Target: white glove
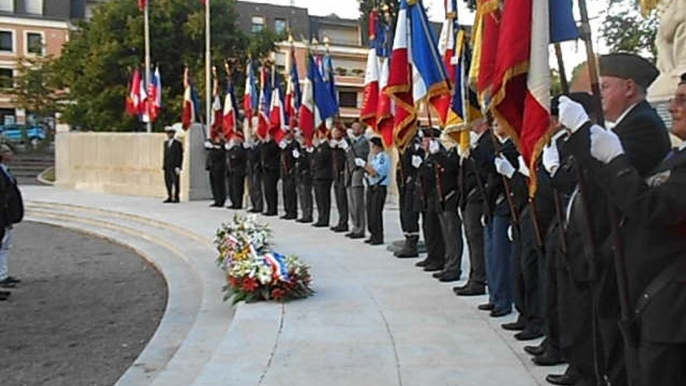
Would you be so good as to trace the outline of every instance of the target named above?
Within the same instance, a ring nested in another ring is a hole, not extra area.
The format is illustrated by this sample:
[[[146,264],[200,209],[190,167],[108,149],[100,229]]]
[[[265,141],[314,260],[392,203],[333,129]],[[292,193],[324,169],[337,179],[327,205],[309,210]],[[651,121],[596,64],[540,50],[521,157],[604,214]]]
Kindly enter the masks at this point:
[[[280,141],[282,142],[279,142],[279,146],[281,149],[285,149],[287,145],[288,144],[284,141]]]
[[[242,146],[244,149],[248,149],[250,148],[250,144],[249,144],[245,142],[242,145]]]
[[[180,175],[181,172],[181,168],[177,167],[173,170],[175,170],[175,173],[177,176]]]
[[[480,222],[482,227],[486,227],[486,216],[484,215],[482,215],[480,219]]]
[[[582,105],[563,95],[559,100],[559,122],[565,127],[569,129],[572,133],[578,130],[582,125],[590,120]]]
[[[355,158],[355,165],[359,167],[364,167],[366,165],[366,161],[364,159],[360,158]]]
[[[339,146],[339,141],[334,139],[330,139],[332,140],[329,140],[329,143],[331,148],[335,148]]]
[[[550,175],[554,175],[560,165],[560,159],[556,141],[552,139],[550,145],[546,145],[543,150],[542,155],[542,162],[545,169]]]
[[[229,143],[225,143],[224,145],[224,149],[227,150],[231,149],[230,148],[230,147]]]
[[[293,157],[297,159],[298,158],[300,157],[300,153],[297,149],[293,149],[292,153]]]
[[[604,129],[597,125],[593,125],[590,130],[590,139],[591,147],[590,152],[592,157],[606,164],[611,162],[615,158],[624,153],[623,147],[619,138],[613,131]]]
[[[343,139],[344,140],[339,141],[339,147],[344,150],[344,151],[348,149],[349,147],[348,141]]]
[[[310,147],[312,146],[308,147],[307,146],[306,151],[308,153],[313,153],[314,151],[314,147]]]
[[[209,141],[205,141],[204,146],[205,149],[211,149],[213,148],[213,144]]]
[[[518,172],[525,176],[526,177],[530,177],[530,171],[522,155],[518,155],[518,161],[519,167]]]
[[[412,158],[411,162],[413,167],[415,168],[419,168],[423,162],[423,160],[420,156],[416,155],[413,155]]]
[[[435,154],[439,151],[440,147],[440,146],[437,140],[431,140],[429,144],[429,153],[431,154]]]
[[[511,242],[514,241],[513,234],[513,230],[512,225],[509,225],[507,231],[507,236],[508,238]]]
[[[512,178],[516,170],[512,164],[501,154],[494,158],[494,164],[497,172],[502,175],[508,178]]]

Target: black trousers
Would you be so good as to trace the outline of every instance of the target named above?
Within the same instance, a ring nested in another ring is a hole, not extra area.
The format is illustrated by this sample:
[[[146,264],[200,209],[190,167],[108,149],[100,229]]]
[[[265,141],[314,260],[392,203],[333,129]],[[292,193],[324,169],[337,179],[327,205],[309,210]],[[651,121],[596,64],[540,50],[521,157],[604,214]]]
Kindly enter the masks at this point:
[[[277,189],[277,185],[279,177],[278,171],[265,171],[262,176],[263,180],[263,185],[264,195],[266,203],[266,214],[274,215],[277,214],[278,196]]]
[[[300,206],[302,211],[302,215],[301,219],[308,221],[312,221],[313,211],[313,202],[312,193],[313,187],[311,181],[306,182],[300,182],[298,185],[298,197],[300,201]]]
[[[335,180],[333,185],[334,187],[334,193],[338,215],[338,221],[337,226],[343,228],[348,228],[348,222],[349,216],[348,205],[347,190],[343,178]]]
[[[405,236],[419,236],[419,226],[420,212],[415,211],[411,209],[411,205],[407,201],[408,196],[403,189],[400,193],[399,198],[399,212],[400,218],[401,228]]]
[[[226,176],[225,171],[221,170],[217,171],[210,171],[209,174],[210,183],[214,204],[219,206],[223,206],[225,202],[227,197],[226,188]]]
[[[641,383],[639,386],[663,386],[686,385],[686,344],[679,344],[661,343],[642,341],[639,347],[638,352]]]
[[[540,291],[545,310],[544,313],[547,350],[552,354],[559,353],[560,349],[560,325],[558,303],[558,289],[557,274],[558,266],[556,249],[560,241],[559,225],[555,225],[550,230],[546,239],[545,267],[543,271],[542,285],[543,291]]]
[[[423,212],[422,225],[425,243],[428,254],[427,259],[430,263],[444,265],[445,263],[445,245],[439,218],[439,212]]]
[[[333,180],[331,179],[318,179],[313,181],[318,217],[317,224],[324,224],[328,226],[330,220],[331,200],[331,188]]]
[[[467,201],[463,214],[463,221],[469,254],[470,265],[469,282],[484,285],[486,284],[486,279],[484,233],[484,228],[480,221],[483,214],[483,202],[477,200]]]
[[[167,193],[168,198],[179,202],[180,188],[180,176],[176,174],[174,168],[168,168],[164,170],[165,182]]]
[[[230,187],[230,199],[232,204],[232,208],[240,209],[242,208],[244,192],[245,179],[245,175],[234,173],[232,173],[230,179],[229,183]]]
[[[368,229],[370,233],[370,239],[374,241],[384,241],[383,216],[383,211],[387,193],[387,186],[370,186],[367,190],[367,207]]]
[[[297,194],[297,181],[295,176],[289,176],[282,179],[282,192],[284,204],[285,215],[288,217],[296,218],[298,213]]]
[[[519,247],[519,258],[514,268],[515,272],[515,307],[522,307],[522,314],[525,319],[527,328],[533,331],[541,331],[544,326],[544,308],[540,292],[542,291],[541,272],[544,266],[544,258],[543,249],[538,247],[536,237],[536,232],[530,210],[528,206],[522,213],[520,219],[520,231],[517,236]]]
[[[261,172],[251,171],[248,177],[248,186],[251,203],[253,209],[258,212],[262,212],[263,208],[263,201],[262,180],[262,176]]]

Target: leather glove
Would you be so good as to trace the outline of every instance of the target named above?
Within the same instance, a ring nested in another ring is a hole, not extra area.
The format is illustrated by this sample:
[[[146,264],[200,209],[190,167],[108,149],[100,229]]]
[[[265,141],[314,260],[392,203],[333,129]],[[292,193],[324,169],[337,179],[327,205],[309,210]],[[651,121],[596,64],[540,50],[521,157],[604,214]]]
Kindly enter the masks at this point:
[[[366,165],[366,161],[364,159],[360,158],[355,158],[355,165],[359,167],[364,167]]]
[[[519,167],[518,172],[525,176],[526,177],[530,177],[530,171],[522,155],[518,155],[518,161]]]
[[[497,172],[502,175],[508,178],[512,178],[516,170],[512,164],[501,154],[496,156],[494,160],[494,164]]]
[[[440,150],[440,146],[437,140],[431,140],[429,144],[429,153],[431,154],[435,154]]]
[[[412,157],[412,166],[415,168],[419,168],[423,162],[423,160],[420,156],[414,155]]]
[[[300,153],[297,149],[293,149],[292,153],[293,157],[297,159],[298,158],[300,157]]]
[[[555,174],[560,165],[560,159],[556,141],[552,140],[550,144],[545,146],[542,153],[542,162],[545,169],[551,176]]]
[[[559,100],[559,122],[573,133],[577,131],[581,126],[590,120],[582,105],[563,95]]]
[[[590,139],[591,147],[590,152],[592,157],[606,164],[611,162],[615,158],[624,153],[623,147],[619,138],[613,131],[604,129],[597,125],[593,125],[590,130]]]
[[[180,175],[181,171],[181,168],[178,167],[174,169],[175,171],[175,173],[177,176]]]

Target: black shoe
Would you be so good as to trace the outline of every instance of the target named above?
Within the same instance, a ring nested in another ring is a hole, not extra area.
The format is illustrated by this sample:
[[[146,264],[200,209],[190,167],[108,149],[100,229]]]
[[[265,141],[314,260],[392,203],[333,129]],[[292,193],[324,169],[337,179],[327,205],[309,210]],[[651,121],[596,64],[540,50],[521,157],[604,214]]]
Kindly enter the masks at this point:
[[[291,215],[284,215],[280,217],[280,219],[285,220],[293,220],[297,219],[297,216]]]
[[[0,301],[6,301],[9,297],[11,294],[11,292],[9,291],[0,291]]]
[[[477,309],[483,311],[491,311],[495,309],[495,305],[489,302],[490,303],[481,304],[477,306]]]
[[[0,281],[0,288],[15,288],[16,286],[16,284],[15,283],[11,283],[4,280],[2,281]]]
[[[542,355],[538,356],[534,356],[532,359],[533,363],[539,366],[553,366],[565,363],[560,354],[554,354],[547,352]]]
[[[349,232],[344,235],[344,236],[349,238],[350,237],[356,233],[353,232]]]
[[[564,374],[550,374],[545,377],[546,381],[550,383],[555,385],[572,386],[576,384],[577,382],[581,380],[581,376],[568,374]]]
[[[308,219],[300,218],[302,219],[297,219],[296,222],[303,223],[310,223],[314,220],[310,219],[312,218]]]
[[[272,217],[277,216],[277,212],[266,212],[262,215],[269,217]]]
[[[430,262],[427,257],[427,259],[422,260],[416,263],[415,262],[415,266],[419,267],[423,267],[427,266]]]
[[[326,223],[322,223],[316,222],[318,223],[315,223],[311,226],[318,228],[324,228],[328,227],[328,224]]]
[[[543,332],[539,329],[532,330],[530,329],[524,329],[524,330],[514,335],[515,339],[519,340],[520,341],[527,341],[537,339],[543,336]]]
[[[369,242],[369,245],[375,246],[384,244],[384,243],[383,239],[374,239]]]
[[[164,203],[173,203],[173,200],[171,198],[167,198],[167,199],[162,202]]]
[[[438,272],[434,272],[432,275],[432,277],[438,279],[443,275],[444,271],[440,271]]]
[[[372,238],[371,237],[366,239],[365,238],[364,243],[368,244],[372,242]]]
[[[501,317],[504,316],[508,315],[513,311],[510,309],[505,309],[501,310],[493,309],[489,314],[490,317],[495,318]]]
[[[504,330],[511,331],[521,331],[525,330],[526,325],[523,321],[519,320],[515,321],[517,322],[506,323],[501,325],[501,326]]]
[[[439,263],[430,263],[423,267],[423,270],[426,272],[432,272],[439,271],[443,270],[444,266],[443,264]]]
[[[458,287],[453,288],[453,290],[457,296],[479,296],[485,294],[485,286],[480,284],[472,283],[462,288]]]
[[[331,230],[337,233],[339,233],[348,232],[349,228],[346,226],[339,226],[331,228]]]
[[[459,271],[457,272],[443,272],[438,278],[440,282],[448,282],[459,281],[461,276],[461,272]]]
[[[222,207],[224,206],[216,203],[213,203],[208,206],[210,207]]]
[[[260,209],[252,208],[247,211],[250,213],[260,213],[263,211]]]
[[[533,356],[540,356],[545,354],[546,349],[544,344],[541,344],[537,346],[525,346],[524,349],[525,352]]]
[[[414,250],[408,250],[404,249],[394,253],[394,256],[398,258],[414,258],[419,257],[418,251]]]
[[[358,234],[353,234],[350,236],[348,237],[351,239],[361,239],[365,237],[365,234],[363,233],[356,233]]]
[[[17,278],[12,276],[8,276],[7,278],[2,281],[4,282],[16,284],[21,283],[21,280]]]
[[[179,203],[180,201],[181,200],[177,197],[178,198],[174,198],[173,203]]]

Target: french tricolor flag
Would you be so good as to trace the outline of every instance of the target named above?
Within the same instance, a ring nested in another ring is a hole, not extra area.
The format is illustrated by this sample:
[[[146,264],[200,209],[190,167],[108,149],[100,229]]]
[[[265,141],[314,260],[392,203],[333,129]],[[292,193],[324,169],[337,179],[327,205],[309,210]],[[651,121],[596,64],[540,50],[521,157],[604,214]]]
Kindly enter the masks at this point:
[[[286,126],[284,111],[284,107],[282,97],[281,83],[274,68],[272,70],[272,83],[273,87],[271,96],[270,111],[270,133],[276,142],[279,143],[284,139]]]
[[[243,106],[245,117],[249,127],[252,123],[252,119],[254,115],[254,105],[253,103],[255,90],[254,85],[256,81],[254,75],[252,62],[248,61],[246,68],[246,75],[244,93],[243,102]]]
[[[237,118],[236,110],[234,104],[234,89],[233,84],[229,78],[227,91],[224,102],[222,117],[223,131],[226,139],[229,140],[234,137],[238,137],[243,138],[243,132],[236,130],[236,126]]]
[[[318,71],[311,55],[309,56],[308,75],[303,82],[302,103],[299,112],[299,122],[301,131],[307,145],[311,147],[316,126],[315,123],[315,112],[314,89],[314,71]]]
[[[457,21],[456,4],[456,0],[445,0],[445,6],[446,20],[444,21],[438,45],[438,51],[442,58],[446,69],[449,81],[455,79],[456,66],[455,53],[455,45],[456,41],[455,36],[455,28]],[[438,116],[442,126],[446,125],[448,113],[450,109],[452,98],[451,94],[445,94],[435,98],[434,102],[434,106],[437,110]]]
[[[262,67],[260,70],[261,74],[260,73],[261,84],[258,105],[258,124],[257,133],[259,138],[266,139],[270,128],[270,121],[269,110],[271,102],[271,98],[267,98],[272,94],[268,89],[269,85],[268,78],[268,72],[266,68]]]

